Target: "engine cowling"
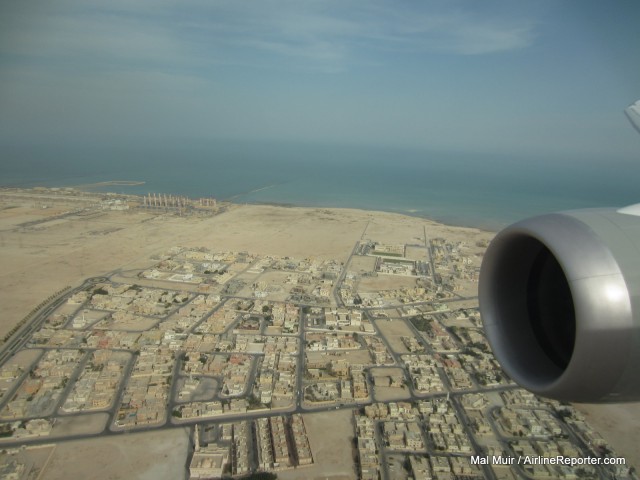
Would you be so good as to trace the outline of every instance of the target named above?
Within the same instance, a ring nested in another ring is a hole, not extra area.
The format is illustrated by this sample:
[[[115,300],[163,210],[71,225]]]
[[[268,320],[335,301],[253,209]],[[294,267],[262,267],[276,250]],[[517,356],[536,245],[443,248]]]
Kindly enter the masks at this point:
[[[507,374],[520,385],[536,394],[561,400],[584,402],[616,402],[640,400],[640,205],[618,210],[581,210],[538,216],[509,226],[495,237],[486,252],[480,272],[479,299],[481,313],[486,333],[495,355]]]

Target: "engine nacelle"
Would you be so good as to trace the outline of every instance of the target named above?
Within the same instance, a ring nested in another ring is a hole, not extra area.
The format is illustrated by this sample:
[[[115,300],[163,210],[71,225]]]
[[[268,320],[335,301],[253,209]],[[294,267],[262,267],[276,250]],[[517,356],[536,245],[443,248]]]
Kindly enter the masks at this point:
[[[616,402],[640,400],[640,204],[618,210],[579,210],[539,216],[511,225],[497,235],[488,248],[481,267],[479,291],[479,303],[486,333],[495,355],[507,374],[523,387],[536,394],[561,400],[584,402]]]

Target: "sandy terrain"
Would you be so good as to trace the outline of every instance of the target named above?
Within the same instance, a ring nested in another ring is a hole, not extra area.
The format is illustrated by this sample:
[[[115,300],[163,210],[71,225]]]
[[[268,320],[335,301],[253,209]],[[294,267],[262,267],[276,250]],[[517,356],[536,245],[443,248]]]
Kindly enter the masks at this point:
[[[203,246],[217,250],[245,250],[256,253],[346,261],[356,241],[362,239],[390,243],[419,243],[424,241],[424,228],[428,238],[446,237],[455,241],[464,241],[473,246],[479,240],[489,240],[493,234],[473,229],[445,226],[423,219],[388,213],[353,210],[263,206],[235,206],[225,213],[211,218],[184,218],[133,212],[107,212],[93,216],[69,216],[26,227],[19,224],[57,215],[72,208],[60,204],[43,211],[32,200],[0,199],[0,302],[3,314],[0,320],[0,338],[46,297],[66,286],[80,285],[86,278],[105,274],[120,268],[124,270],[152,265],[150,256],[176,245]],[[113,437],[59,445],[44,478],[181,478],[186,460],[186,433],[180,429],[166,432]],[[640,465],[640,453],[638,448],[640,403],[621,406],[586,406],[591,424],[604,435],[618,453],[634,464]],[[321,449],[317,460],[326,459],[326,465],[317,468],[318,478],[325,478],[334,467],[334,478],[353,478],[353,472],[339,473],[336,460],[325,453],[329,447],[338,454],[350,455],[350,449],[343,444],[351,433],[351,424],[345,421],[344,441],[327,442]],[[322,431],[327,421],[325,416],[318,416]],[[166,456],[174,455],[171,462],[158,462]],[[321,442],[313,440],[314,451]],[[332,435],[334,430],[326,429],[327,435]]]
[[[197,401],[212,401],[215,395],[219,391],[218,381],[212,378],[204,377],[200,377],[200,382],[195,390],[189,392],[189,394],[180,398],[180,393],[189,378],[188,376],[181,376],[178,380],[174,401],[182,403]]]
[[[7,363],[7,365],[17,365],[21,368],[25,370],[27,369],[38,360],[43,353],[43,351],[39,349],[26,349],[22,350],[12,357]]]
[[[42,478],[44,480],[71,479],[105,479],[176,480],[187,478],[186,461],[189,443],[188,428],[176,428],[150,433],[120,435],[62,443],[58,444]]]
[[[29,370],[34,363],[43,355],[43,350],[30,349],[28,350],[22,350],[8,360],[4,367],[13,370],[17,367],[18,368],[17,372],[5,378],[0,378],[0,401],[2,401],[4,396],[16,385],[23,372]]]
[[[389,471],[392,475],[393,480],[405,480],[409,478],[407,472],[403,467],[403,463],[406,457],[401,454],[388,454],[386,457],[387,462]]]
[[[383,368],[374,368],[370,369],[371,376],[374,377],[374,383],[376,377],[380,378],[380,385],[376,385],[374,388],[374,400],[380,402],[406,400],[410,398],[410,392],[408,388],[400,386],[386,386],[389,376],[396,376],[405,379],[405,377],[402,369],[389,367],[385,367]]]
[[[353,465],[352,446],[352,439],[354,435],[351,410],[341,410],[314,414],[305,414],[303,417],[310,444],[314,457],[314,465],[306,466],[293,470],[278,472],[278,478],[284,480],[345,480],[357,478]]]
[[[349,266],[349,270],[361,274],[375,271],[376,259],[378,258],[371,256],[364,257],[362,256],[355,256],[352,260]]]
[[[378,276],[362,278],[359,283],[358,288],[358,292],[376,292],[384,290],[395,290],[403,287],[412,288],[416,286],[417,277],[413,277],[396,275],[391,275],[379,274]]]
[[[0,463],[4,464],[14,462],[24,465],[25,469],[21,480],[38,480],[45,477],[40,475],[42,471],[46,466],[52,457],[57,446],[51,444],[31,447],[23,449],[11,449],[9,453],[0,452]]]
[[[586,421],[598,431],[613,447],[617,456],[625,458],[627,463],[636,467],[640,466],[640,447],[638,443],[640,436],[640,403],[633,403],[629,404],[592,405],[582,404],[576,404],[577,409],[585,415]]]
[[[332,361],[337,361],[343,359],[347,359],[350,363],[359,364],[367,364],[371,362],[370,354],[367,350],[361,349],[363,350],[333,351],[328,352],[318,351],[307,351],[306,354],[309,362],[313,363],[323,361],[327,362]]]
[[[404,320],[376,320],[376,325],[384,337],[386,338],[394,352],[401,354],[409,353],[409,351],[403,342],[402,337],[411,337],[415,338],[415,336],[410,328],[406,324]]]
[[[60,436],[95,434],[102,432],[106,427],[110,416],[106,413],[95,413],[77,416],[61,417],[57,419],[50,436],[52,438]]]
[[[211,218],[185,218],[129,212],[107,212],[95,217],[72,216],[27,228],[17,227],[15,218],[32,221],[59,212],[65,208],[41,210],[26,202],[0,211],[0,262],[3,266],[0,276],[0,300],[4,314],[0,324],[0,337],[42,300],[67,285],[76,286],[88,277],[101,275],[119,269],[123,270],[151,265],[149,257],[176,245],[203,246],[218,250],[245,250],[260,254],[271,254],[303,258],[310,257],[322,259],[335,258],[344,262],[365,230],[368,239],[393,243],[410,242],[421,236],[425,225],[429,235],[434,237],[448,235],[463,238],[469,234],[482,238],[490,238],[491,234],[477,230],[443,226],[427,220],[395,214],[347,209],[324,209],[264,206],[235,206],[225,213]]]

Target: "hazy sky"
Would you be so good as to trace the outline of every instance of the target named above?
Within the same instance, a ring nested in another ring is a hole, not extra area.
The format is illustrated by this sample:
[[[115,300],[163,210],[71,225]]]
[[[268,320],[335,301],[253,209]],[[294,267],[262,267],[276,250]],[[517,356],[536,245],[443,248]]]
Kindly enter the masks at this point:
[[[640,97],[640,2],[635,0],[610,2],[583,0],[487,1],[410,1],[356,0],[320,1],[112,0],[0,1],[0,145],[28,142],[70,144],[100,142],[137,143],[216,138],[294,140],[417,147],[469,151],[602,156],[603,160],[640,158],[640,135],[634,132],[621,111]]]

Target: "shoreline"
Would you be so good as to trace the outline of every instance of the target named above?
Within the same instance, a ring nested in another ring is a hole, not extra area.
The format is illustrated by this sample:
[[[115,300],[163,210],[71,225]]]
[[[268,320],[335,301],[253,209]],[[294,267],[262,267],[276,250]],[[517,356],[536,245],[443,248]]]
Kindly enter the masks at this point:
[[[431,221],[440,224],[452,227],[471,228],[478,229],[485,232],[495,234],[513,222],[506,222],[495,220],[479,219],[475,221],[465,221],[454,216],[430,216],[414,209],[407,210],[390,208],[365,207],[348,205],[339,205],[339,206],[308,202],[292,202],[262,201],[256,200],[242,201],[238,198],[254,192],[265,190],[277,186],[277,184],[271,184],[246,192],[241,192],[233,195],[218,199],[219,201],[236,205],[263,205],[287,208],[297,207],[302,208],[337,209],[350,209],[368,212],[381,212],[398,214]],[[136,187],[147,184],[145,181],[135,180],[106,180],[103,181],[85,184],[72,184],[66,183],[58,185],[47,185],[43,184],[18,186],[14,185],[0,185],[0,189],[30,190],[41,189],[70,189],[88,194],[101,195],[121,195],[129,197],[134,197],[141,202],[145,194],[110,191],[107,187]],[[162,195],[180,195],[193,200],[200,197],[193,197],[189,195],[177,192],[157,191],[151,193]],[[523,218],[527,215],[523,214]]]
[[[489,226],[471,225],[462,223],[458,223],[449,219],[431,217],[414,211],[392,210],[383,210],[371,208],[371,209],[357,207],[343,206],[338,207],[332,206],[305,204],[301,204],[278,202],[260,202],[254,201],[252,202],[243,202],[243,204],[254,205],[262,205],[286,208],[301,208],[324,209],[340,209],[357,210],[365,212],[375,212],[396,214],[433,222],[445,226],[456,228],[467,228],[479,230],[487,233],[496,234],[509,224],[494,228]],[[233,202],[229,202],[238,205],[242,205],[241,203]]]

